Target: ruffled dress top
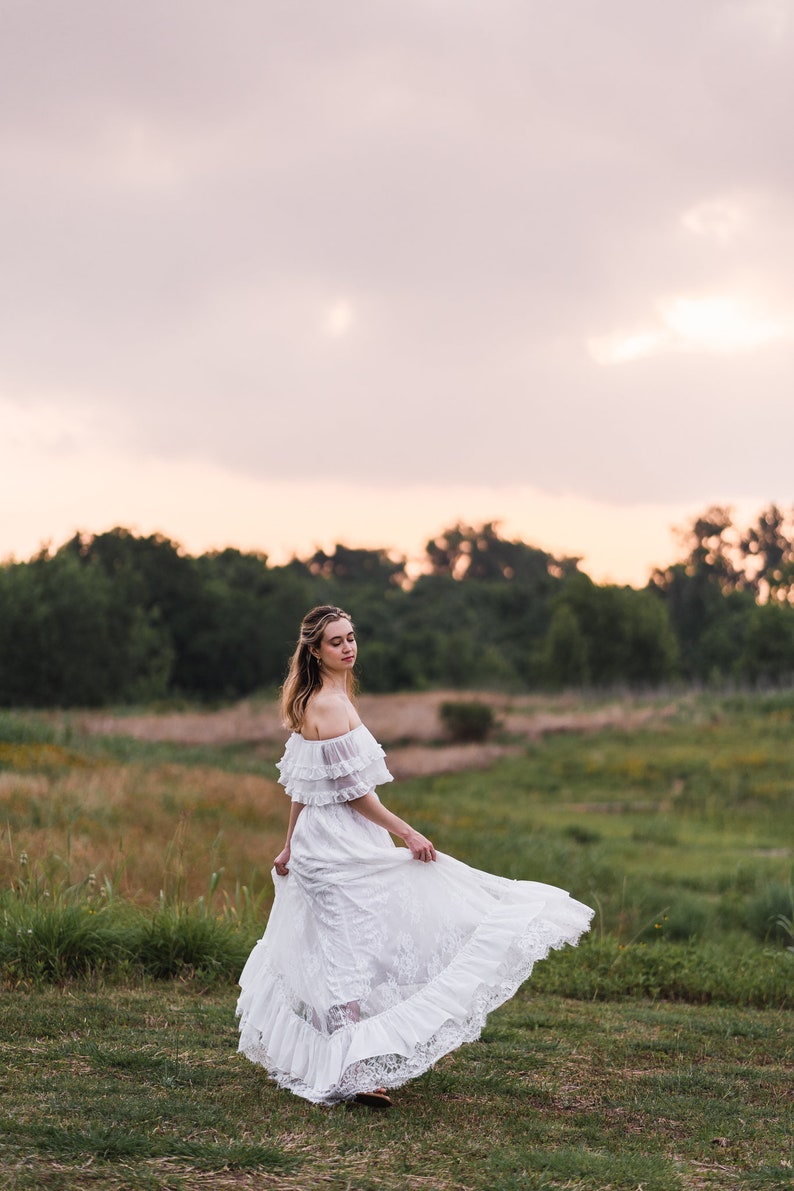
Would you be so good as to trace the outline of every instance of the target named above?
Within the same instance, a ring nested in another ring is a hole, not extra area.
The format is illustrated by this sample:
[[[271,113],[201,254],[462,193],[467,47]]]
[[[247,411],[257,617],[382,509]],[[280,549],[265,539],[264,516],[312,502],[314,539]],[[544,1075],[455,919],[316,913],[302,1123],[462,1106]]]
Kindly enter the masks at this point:
[[[273,875],[275,899],[264,936],[255,945],[240,977],[240,1052],[265,1068],[277,1084],[317,1104],[333,1104],[378,1087],[393,1088],[426,1071],[443,1055],[479,1036],[489,1012],[508,1000],[549,950],[576,943],[588,928],[594,911],[552,885],[494,877],[438,852],[437,862],[415,862],[407,848],[397,847],[387,831],[361,816],[349,802],[392,780],[382,748],[363,724],[341,736],[313,742],[294,732],[278,765],[281,783],[292,800],[304,804],[292,836],[288,876]]]

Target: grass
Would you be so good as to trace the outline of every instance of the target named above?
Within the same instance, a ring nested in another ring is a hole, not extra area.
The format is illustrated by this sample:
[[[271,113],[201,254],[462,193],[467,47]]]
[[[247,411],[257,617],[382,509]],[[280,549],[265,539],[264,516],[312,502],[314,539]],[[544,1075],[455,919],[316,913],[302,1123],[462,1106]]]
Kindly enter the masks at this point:
[[[388,802],[462,860],[506,876],[561,883],[598,909],[594,932],[573,977],[557,978],[554,961],[539,974],[550,990],[600,998],[645,995],[703,1002],[786,1007],[792,998],[794,803],[794,697],[784,694],[750,697],[683,696],[647,726],[560,733],[522,743],[520,752],[487,769],[404,781],[388,790]],[[273,779],[273,746],[239,742],[198,745],[82,735],[71,717],[1,714],[0,719],[0,783],[5,845],[0,861],[0,970],[9,982],[26,984],[100,971],[105,977],[168,976],[200,971],[203,978],[232,978],[261,928],[271,896],[270,861],[282,842],[287,800]]]
[[[276,1090],[261,1071],[236,1055],[233,978],[267,914],[270,862],[282,841],[287,803],[273,779],[272,744],[187,745],[83,735],[69,716],[0,713],[0,927],[0,1033],[4,1188],[33,1189],[255,1188],[423,1191],[673,1191],[792,1187],[792,1060],[794,780],[794,695],[766,696],[679,696],[665,715],[643,726],[552,734],[537,740],[505,739],[520,751],[486,770],[404,781],[386,791],[388,805],[429,833],[443,849],[492,872],[561,884],[598,909],[594,931],[580,950],[553,955],[513,1000],[492,1016],[481,1042],[463,1048],[402,1090],[391,1114],[318,1109]]]
[[[71,886],[93,875],[102,884],[109,879],[119,895],[133,901],[192,900],[204,894],[212,872],[223,874],[217,895],[232,895],[239,886],[260,890],[269,887],[271,858],[282,846],[287,799],[274,779],[273,756],[263,757],[255,747],[204,748],[130,741],[114,737],[99,739],[69,734],[69,745],[50,740],[3,743],[3,731],[10,735],[9,720],[22,721],[30,733],[38,726],[43,734],[53,731],[49,722],[37,723],[35,717],[0,715],[0,882],[7,886],[21,879],[20,857],[26,857],[51,884]]]
[[[704,939],[739,932],[762,943],[781,933],[774,920],[792,915],[792,860],[794,848],[794,696],[721,701],[710,698],[682,702],[678,716],[653,727],[549,736],[527,747],[520,756],[505,760],[484,774],[471,772],[412,782],[400,791],[400,813],[415,818],[450,852],[477,866],[509,876],[558,882],[565,872],[567,887],[599,908],[598,930],[625,942],[639,938]]]
[[[236,1054],[233,989],[217,987],[197,996],[194,984],[170,983],[128,988],[69,986],[2,998],[1,1008],[4,1186],[10,1191],[98,1187],[126,1191],[206,1188],[336,1188],[348,1191],[532,1191],[677,1191],[692,1188],[783,1189],[791,1178],[790,1072],[794,1054],[788,1013],[761,1011],[632,1002],[628,1005],[572,1001],[535,993],[529,985],[492,1017],[481,1041],[463,1048],[396,1093],[396,1107],[387,1115],[346,1107],[319,1109],[275,1088],[260,1070]]]

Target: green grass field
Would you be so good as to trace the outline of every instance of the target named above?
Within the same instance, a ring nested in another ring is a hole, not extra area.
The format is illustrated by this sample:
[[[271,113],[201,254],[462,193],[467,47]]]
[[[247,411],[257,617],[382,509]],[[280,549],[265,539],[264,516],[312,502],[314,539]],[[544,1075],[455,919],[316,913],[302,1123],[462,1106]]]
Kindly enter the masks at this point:
[[[552,956],[512,1001],[491,1016],[485,1035],[399,1091],[388,1115],[349,1107],[318,1109],[274,1088],[261,1071],[236,1055],[234,976],[266,917],[270,859],[283,831],[287,804],[272,781],[273,745],[185,746],[82,736],[69,717],[0,714],[0,816],[4,837],[0,907],[0,1010],[3,1186],[15,1191],[39,1188],[232,1188],[337,1189],[627,1191],[794,1186],[794,1088],[792,860],[794,837],[794,695],[681,697],[645,727],[555,734],[532,742],[488,769],[406,781],[384,792],[390,806],[431,834],[440,847],[481,868],[561,884],[599,911],[591,938],[579,949]]]
[[[394,1109],[383,1115],[352,1107],[320,1109],[273,1088],[262,1071],[236,1055],[232,988],[175,983],[131,988],[69,987],[3,997],[3,1185],[11,1191],[97,1187],[131,1191],[157,1188],[334,1188],[340,1191],[555,1188],[559,1191],[675,1191],[686,1188],[783,1188],[791,1185],[791,1077],[794,1052],[789,1013],[634,1001],[611,1005],[537,995],[528,987],[493,1017],[482,1039],[443,1059],[434,1070],[399,1091]]]

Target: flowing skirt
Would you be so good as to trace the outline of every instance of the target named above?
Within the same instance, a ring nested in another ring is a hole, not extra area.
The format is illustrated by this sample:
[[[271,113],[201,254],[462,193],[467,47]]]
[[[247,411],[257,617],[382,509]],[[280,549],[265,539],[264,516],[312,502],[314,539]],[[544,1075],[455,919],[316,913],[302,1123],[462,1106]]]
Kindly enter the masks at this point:
[[[255,946],[240,977],[240,1052],[265,1067],[277,1084],[315,1103],[331,1104],[377,1087],[393,1088],[429,1069],[442,1055],[479,1036],[488,1013],[508,999],[551,949],[575,943],[589,927],[593,911],[556,887],[529,881],[516,881],[487,874],[440,853],[436,862],[419,863],[382,828],[372,824],[346,803],[304,807],[293,835],[288,876],[273,875],[276,895],[265,934]]]

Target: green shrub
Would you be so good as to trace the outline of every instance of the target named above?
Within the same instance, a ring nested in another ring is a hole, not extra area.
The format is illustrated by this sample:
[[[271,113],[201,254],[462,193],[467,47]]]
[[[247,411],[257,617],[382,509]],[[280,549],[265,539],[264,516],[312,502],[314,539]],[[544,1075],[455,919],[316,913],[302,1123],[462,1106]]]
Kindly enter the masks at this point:
[[[715,916],[713,907],[705,897],[691,894],[676,892],[660,927],[663,937],[675,941],[684,941],[708,938],[713,932]]]
[[[38,743],[49,744],[60,743],[60,733],[52,723],[41,717],[30,714],[22,715],[12,711],[0,710],[0,743],[9,744],[34,744]]]
[[[754,897],[747,901],[744,912],[744,926],[760,941],[774,941],[786,943],[791,939],[785,923],[794,917],[794,889],[791,884],[786,885],[781,882],[771,882]]]
[[[6,894],[0,900],[0,980],[11,982],[55,983],[100,974],[109,978],[127,975],[164,979],[199,973],[204,977],[232,979],[239,973],[256,937],[254,928],[206,913],[200,904],[179,907],[164,905],[153,913],[117,899],[97,909],[85,902],[25,903]]]
[[[724,943],[666,942],[621,945],[615,939],[587,940],[574,952],[566,950],[555,952],[532,973],[535,991],[567,996],[576,999],[611,1000],[638,997],[703,1004],[707,1003],[764,1008],[791,1008],[794,1001],[794,954],[784,950],[773,951],[743,944],[732,946]]]
[[[10,981],[56,982],[123,967],[130,955],[128,931],[118,912],[109,906],[97,911],[85,904],[35,904],[16,901],[4,896],[0,909],[0,976]]]
[[[194,908],[172,908],[164,906],[150,919],[141,919],[136,934],[133,958],[134,965],[154,979],[167,979],[189,972],[200,972],[205,976],[212,975],[227,979],[240,972],[251,947],[252,939],[233,924],[202,913]]]
[[[494,728],[496,720],[493,708],[486,704],[475,701],[458,702],[448,701],[440,705],[440,716],[446,732],[451,739],[458,742],[477,742],[485,740]]]

